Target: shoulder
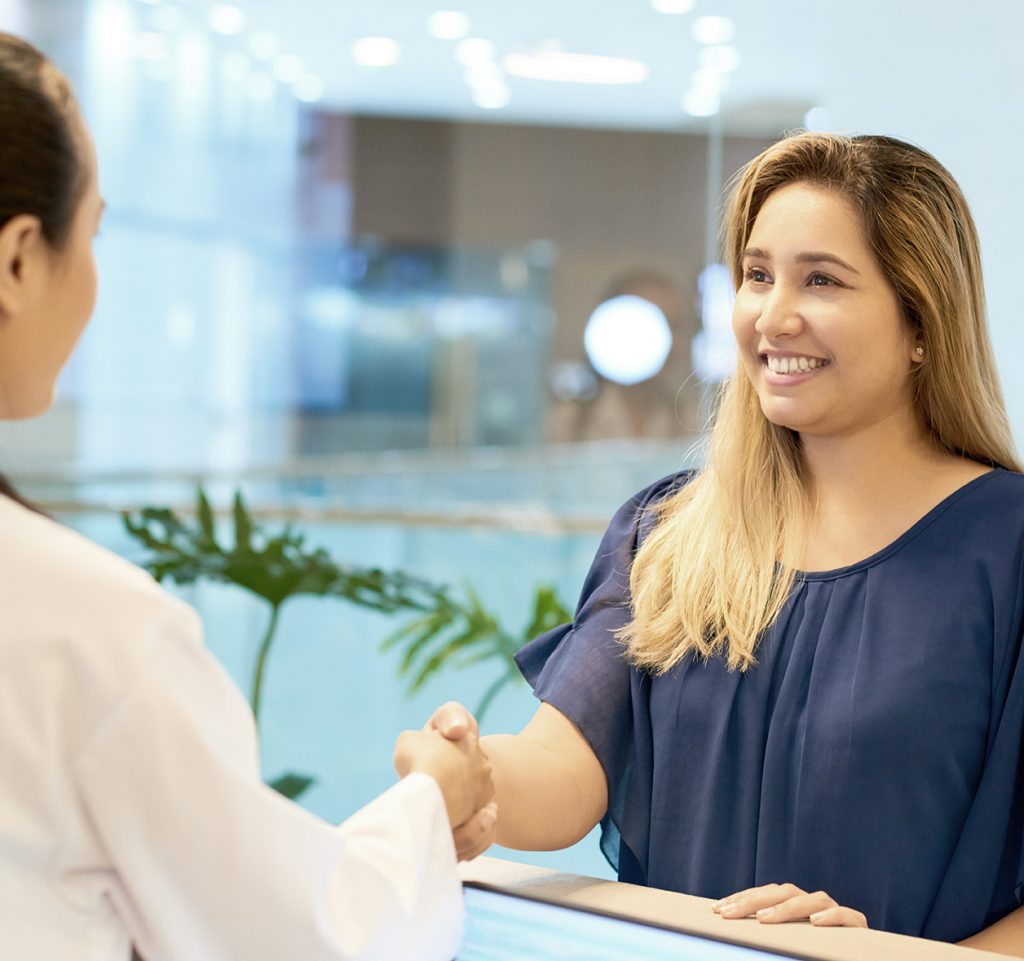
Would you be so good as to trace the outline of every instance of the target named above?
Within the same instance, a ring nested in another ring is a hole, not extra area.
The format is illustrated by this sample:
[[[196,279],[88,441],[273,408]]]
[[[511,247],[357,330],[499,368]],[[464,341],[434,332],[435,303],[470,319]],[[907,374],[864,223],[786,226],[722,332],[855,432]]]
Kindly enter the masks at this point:
[[[671,473],[646,486],[634,494],[618,509],[613,520],[628,521],[634,528],[649,509],[656,508],[677,493],[697,476],[695,468]]]
[[[0,627],[0,647],[17,643],[23,655],[30,656],[33,649],[58,647],[64,655],[88,654],[91,659],[117,661],[125,668],[144,659],[147,642],[170,629],[181,637],[200,639],[199,618],[191,608],[167,594],[146,572],[77,533],[0,496],[0,529],[4,533],[0,553],[0,584],[7,599]]]
[[[1002,537],[1024,536],[1024,474],[997,468],[969,482],[953,495],[950,506],[955,506],[959,514],[969,519],[972,527],[979,532],[986,531],[999,532]]]

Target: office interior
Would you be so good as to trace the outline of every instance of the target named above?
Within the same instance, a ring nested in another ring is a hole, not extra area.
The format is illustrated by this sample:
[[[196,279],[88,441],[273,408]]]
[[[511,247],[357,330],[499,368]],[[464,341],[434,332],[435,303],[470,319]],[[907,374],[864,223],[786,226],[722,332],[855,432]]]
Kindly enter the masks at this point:
[[[108,214],[96,248],[102,287],[96,316],[62,378],[57,404],[41,421],[0,425],[0,466],[49,513],[137,562],[150,556],[121,513],[164,507],[197,524],[196,487],[206,492],[219,539],[232,542],[235,492],[268,537],[289,528],[340,565],[406,573],[478,606],[502,626],[491,640],[450,652],[410,691],[422,658],[401,673],[415,610],[383,611],[336,596],[297,595],[284,605],[263,670],[259,719],[265,775],[309,778],[297,801],[338,822],[391,783],[391,741],[446,699],[486,705],[484,731],[517,731],[533,712],[532,694],[509,670],[508,652],[531,625],[541,590],[571,610],[608,517],[639,487],[701,459],[701,440],[717,385],[732,367],[729,289],[718,240],[721,199],[733,172],[785,132],[802,128],[891,134],[920,144],[940,158],[963,186],[981,232],[992,335],[1015,436],[1024,436],[1019,234],[1024,202],[1015,173],[1024,145],[1017,94],[1024,86],[1014,38],[1024,34],[1024,8],[1014,4],[863,0],[857,6],[740,0],[528,0],[502,5],[452,0],[231,0],[0,0],[0,26],[34,41],[74,80],[96,138]],[[272,611],[263,597],[210,576],[167,586],[200,609],[211,648],[249,693]],[[564,852],[505,856],[597,877],[612,877],[592,836]]]

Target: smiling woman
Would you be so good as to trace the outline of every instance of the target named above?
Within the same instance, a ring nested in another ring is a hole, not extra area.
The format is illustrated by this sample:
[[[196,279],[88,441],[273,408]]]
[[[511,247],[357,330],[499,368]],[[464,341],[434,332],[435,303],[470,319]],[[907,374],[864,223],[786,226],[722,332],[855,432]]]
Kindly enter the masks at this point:
[[[484,739],[495,768],[499,843],[548,849],[569,843],[601,820],[603,848],[622,880],[716,898],[720,917],[877,928],[1022,954],[1024,917],[1018,894],[1024,881],[1024,773],[1020,767],[1024,719],[1024,482],[1012,448],[985,327],[977,238],[967,205],[949,174],[928,153],[891,138],[801,134],[773,145],[740,173],[730,205],[728,253],[737,292],[733,319],[740,359],[717,412],[707,464],[700,470],[664,478],[630,499],[614,517],[588,576],[574,621],[538,638],[517,656],[542,705],[519,736]],[[443,731],[460,712],[448,706],[433,719]]]

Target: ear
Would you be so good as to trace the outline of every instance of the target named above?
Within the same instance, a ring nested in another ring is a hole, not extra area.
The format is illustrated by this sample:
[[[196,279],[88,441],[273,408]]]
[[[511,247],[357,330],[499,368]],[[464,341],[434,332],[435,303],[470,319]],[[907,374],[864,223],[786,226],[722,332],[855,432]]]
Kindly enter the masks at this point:
[[[0,230],[0,321],[15,316],[23,309],[34,280],[39,260],[45,253],[46,243],[39,218],[32,215],[18,215],[9,220]]]
[[[919,365],[923,363],[925,358],[925,349],[922,343],[918,342],[913,347],[911,353],[911,360],[913,365]]]

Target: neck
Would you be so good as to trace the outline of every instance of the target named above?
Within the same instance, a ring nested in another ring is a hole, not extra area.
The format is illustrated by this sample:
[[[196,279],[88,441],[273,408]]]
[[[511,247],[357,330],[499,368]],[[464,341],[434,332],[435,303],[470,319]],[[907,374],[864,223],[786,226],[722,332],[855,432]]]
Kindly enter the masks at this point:
[[[850,434],[826,436],[809,434],[801,434],[801,446],[813,500],[820,509],[827,506],[868,507],[873,503],[891,501],[899,492],[921,482],[922,472],[949,457],[935,442],[915,411],[909,409],[894,413],[883,420]]]

